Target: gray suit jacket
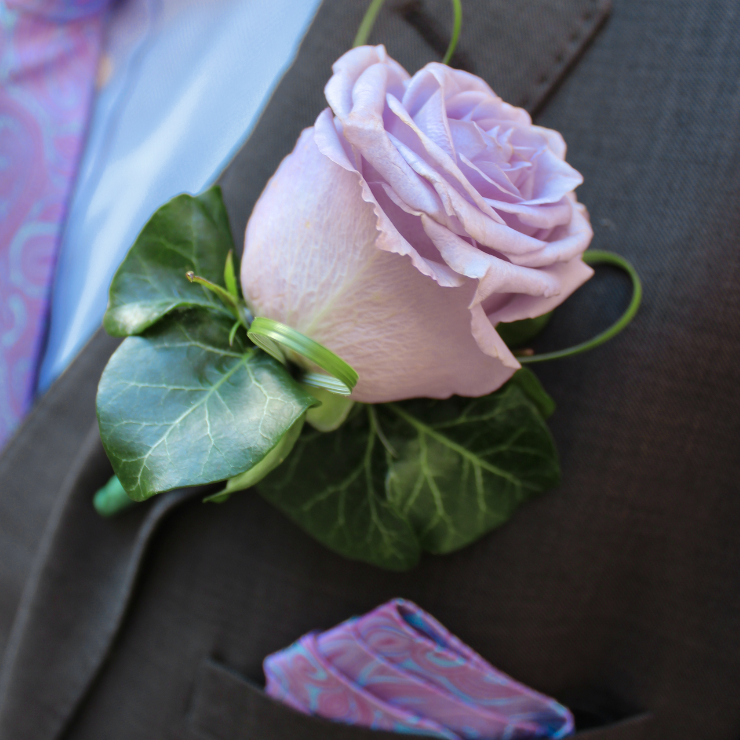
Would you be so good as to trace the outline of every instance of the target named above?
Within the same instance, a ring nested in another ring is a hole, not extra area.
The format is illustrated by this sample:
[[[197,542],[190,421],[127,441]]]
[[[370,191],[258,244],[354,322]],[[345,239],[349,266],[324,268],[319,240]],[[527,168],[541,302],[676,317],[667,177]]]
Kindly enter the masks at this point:
[[[539,122],[562,131],[569,146],[569,161],[586,176],[578,197],[589,207],[596,234],[593,246],[622,253],[634,262],[645,281],[645,300],[638,318],[621,337],[589,354],[539,367],[537,372],[560,406],[552,421],[564,472],[562,487],[529,504],[506,526],[450,557],[428,557],[410,574],[389,573],[342,559],[315,543],[253,492],[241,493],[222,506],[201,505],[202,489],[169,492],[111,521],[99,519],[90,506],[93,492],[112,475],[93,422],[96,382],[116,342],[100,332],[33,411],[0,460],[0,740],[158,740],[181,738],[221,740],[329,740],[396,737],[305,717],[266,698],[260,687],[262,659],[312,628],[325,628],[398,595],[416,600],[496,666],[572,707],[584,739],[738,740],[740,736],[740,510],[738,453],[740,314],[739,199],[740,189],[740,14],[735,0],[670,3],[660,0],[615,0],[611,19],[589,46],[607,13],[607,0],[465,0],[465,26],[455,63],[484,77],[505,99],[539,113]],[[367,2],[356,0],[324,0],[299,52],[249,140],[221,179],[237,242],[264,182],[324,105],[322,91],[333,60],[349,47]],[[438,57],[446,45],[449,9],[445,0],[389,3],[371,36],[411,71]],[[539,345],[543,350],[570,345],[608,324],[626,305],[628,288],[618,275],[600,274],[559,310]]]

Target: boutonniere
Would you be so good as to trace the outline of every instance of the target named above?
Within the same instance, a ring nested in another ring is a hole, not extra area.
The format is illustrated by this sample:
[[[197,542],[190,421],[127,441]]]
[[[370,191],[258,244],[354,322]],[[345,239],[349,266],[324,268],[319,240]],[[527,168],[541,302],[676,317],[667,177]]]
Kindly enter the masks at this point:
[[[101,437],[117,478],[97,496],[98,509],[107,512],[171,489],[223,481],[223,487],[205,500],[223,503],[234,493],[252,488],[326,546],[347,557],[398,570],[413,567],[422,552],[449,554],[506,522],[525,501],[558,485],[560,473],[556,449],[546,422],[555,405],[526,364],[566,356],[604,342],[627,325],[640,302],[640,284],[634,269],[619,256],[586,250],[593,236],[586,209],[574,196],[582,176],[566,162],[566,145],[558,132],[534,125],[528,113],[501,100],[481,78],[432,62],[412,76],[379,47],[361,44],[381,3],[375,1],[360,29],[358,45],[335,62],[325,90],[328,106],[300,138],[267,185],[248,222],[240,267],[219,187],[197,196],[181,195],[164,205],[145,226],[113,280],[104,326],[111,334],[126,337],[101,376],[97,402]],[[551,312],[591,276],[598,261],[623,267],[634,280],[633,299],[625,316],[609,330],[578,347],[541,356],[521,349],[545,326]],[[460,30],[458,1],[452,47]]]

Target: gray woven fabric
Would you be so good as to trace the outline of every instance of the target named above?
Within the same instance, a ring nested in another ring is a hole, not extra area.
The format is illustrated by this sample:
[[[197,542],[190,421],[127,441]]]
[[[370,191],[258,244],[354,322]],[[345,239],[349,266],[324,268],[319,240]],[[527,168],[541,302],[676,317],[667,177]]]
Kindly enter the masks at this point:
[[[47,520],[62,485],[73,465],[83,441],[95,418],[95,404],[96,384],[90,380],[101,374],[109,356],[120,341],[99,333],[77,360],[58,380],[53,391],[44,396],[5,448],[0,459],[0,657],[3,653],[16,610]]]
[[[538,119],[562,132],[569,145],[569,161],[586,176],[578,197],[589,206],[596,234],[593,247],[621,252],[634,262],[645,281],[645,301],[636,321],[622,336],[589,354],[538,367],[537,372],[560,406],[551,423],[562,456],[563,485],[522,509],[508,525],[452,556],[426,558],[411,574],[393,574],[343,560],[319,546],[253,493],[240,494],[222,506],[146,504],[111,524],[83,515],[85,504],[110,471],[94,436],[80,455],[77,476],[60,483],[94,416],[91,401],[100,368],[114,343],[98,336],[25,425],[0,462],[0,529],[17,537],[0,544],[0,624],[1,648],[50,502],[62,495],[28,585],[0,675],[0,740],[180,739],[348,740],[368,733],[303,717],[268,700],[259,689],[262,658],[312,628],[326,628],[397,595],[415,600],[496,666],[573,707],[584,737],[618,740],[736,740],[740,735],[740,556],[739,439],[740,276],[738,197],[740,193],[740,14],[735,0],[614,0],[613,16],[575,67],[577,55],[602,18],[588,0],[466,1],[466,28],[458,58],[512,101],[540,108],[563,71],[571,70]],[[321,92],[331,61],[350,43],[365,3],[325,0],[295,65],[276,92],[258,127],[222,180],[235,232],[241,232],[252,204],[280,159],[323,106]],[[603,270],[558,312],[537,346],[542,350],[574,344],[610,322],[625,307],[628,289],[620,277]],[[433,57],[449,11],[441,0],[414,7],[390,2],[373,35],[412,70]]]

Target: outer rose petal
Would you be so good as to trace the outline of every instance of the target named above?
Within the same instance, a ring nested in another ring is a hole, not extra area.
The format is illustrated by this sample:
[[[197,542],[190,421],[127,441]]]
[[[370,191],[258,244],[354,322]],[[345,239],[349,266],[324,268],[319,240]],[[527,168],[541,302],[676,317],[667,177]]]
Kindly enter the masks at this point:
[[[389,67],[393,77],[392,81],[401,85],[409,79],[409,75],[403,67],[388,56],[383,45],[374,46],[364,46],[353,49],[346,53],[332,65],[333,75],[325,87],[325,95],[329,104],[339,116],[348,116],[352,108],[352,96],[354,85],[366,69],[375,64],[382,63]]]
[[[410,257],[415,267],[423,274],[431,277],[444,287],[459,286],[463,284],[463,279],[444,265],[424,259],[418,252],[398,231],[380,206],[370,188],[352,163],[341,145],[330,110],[326,108],[318,117],[314,126],[314,140],[320,152],[342,168],[356,174],[361,185],[363,200],[373,205],[379,221],[379,229],[381,236],[375,245],[383,250]]]
[[[588,218],[588,214],[584,206],[578,203],[574,194],[570,192],[568,196],[573,206],[573,211],[570,223],[564,227],[560,227],[556,230],[557,238],[550,236],[550,240],[540,251],[522,255],[511,256],[512,262],[524,266],[542,268],[557,262],[568,262],[581,255],[587,248],[593,236],[593,232]]]
[[[551,311],[559,305],[594,274],[592,268],[585,264],[579,256],[568,262],[557,263],[541,270],[560,281],[561,290],[558,294],[551,297],[523,295],[515,295],[504,307],[488,315],[490,321],[494,326],[500,322],[511,322],[529,318],[535,318]]]
[[[380,222],[371,203],[364,202],[359,174],[343,168],[319,152],[314,140],[314,129],[304,130],[293,152],[281,164],[256,205],[247,228],[241,279],[244,291],[256,315],[265,316],[286,323],[333,350],[355,368],[361,376],[352,398],[363,402],[376,403],[418,396],[444,398],[454,394],[479,397],[496,389],[510,377],[519,365],[478,308],[471,318],[470,308],[478,283],[467,278],[461,287],[443,288],[415,268],[409,258],[378,249]]]

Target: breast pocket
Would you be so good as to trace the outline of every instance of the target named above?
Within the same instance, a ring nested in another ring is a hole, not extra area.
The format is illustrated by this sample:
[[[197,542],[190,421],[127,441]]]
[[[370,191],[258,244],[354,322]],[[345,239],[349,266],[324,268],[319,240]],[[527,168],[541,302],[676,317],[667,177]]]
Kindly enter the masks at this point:
[[[198,677],[189,717],[190,740],[397,740],[409,736],[346,725],[302,714],[268,697],[260,687],[234,671],[212,660],[208,660],[203,665]],[[648,740],[650,715],[641,714],[616,723],[577,733],[573,737],[585,740]]]

